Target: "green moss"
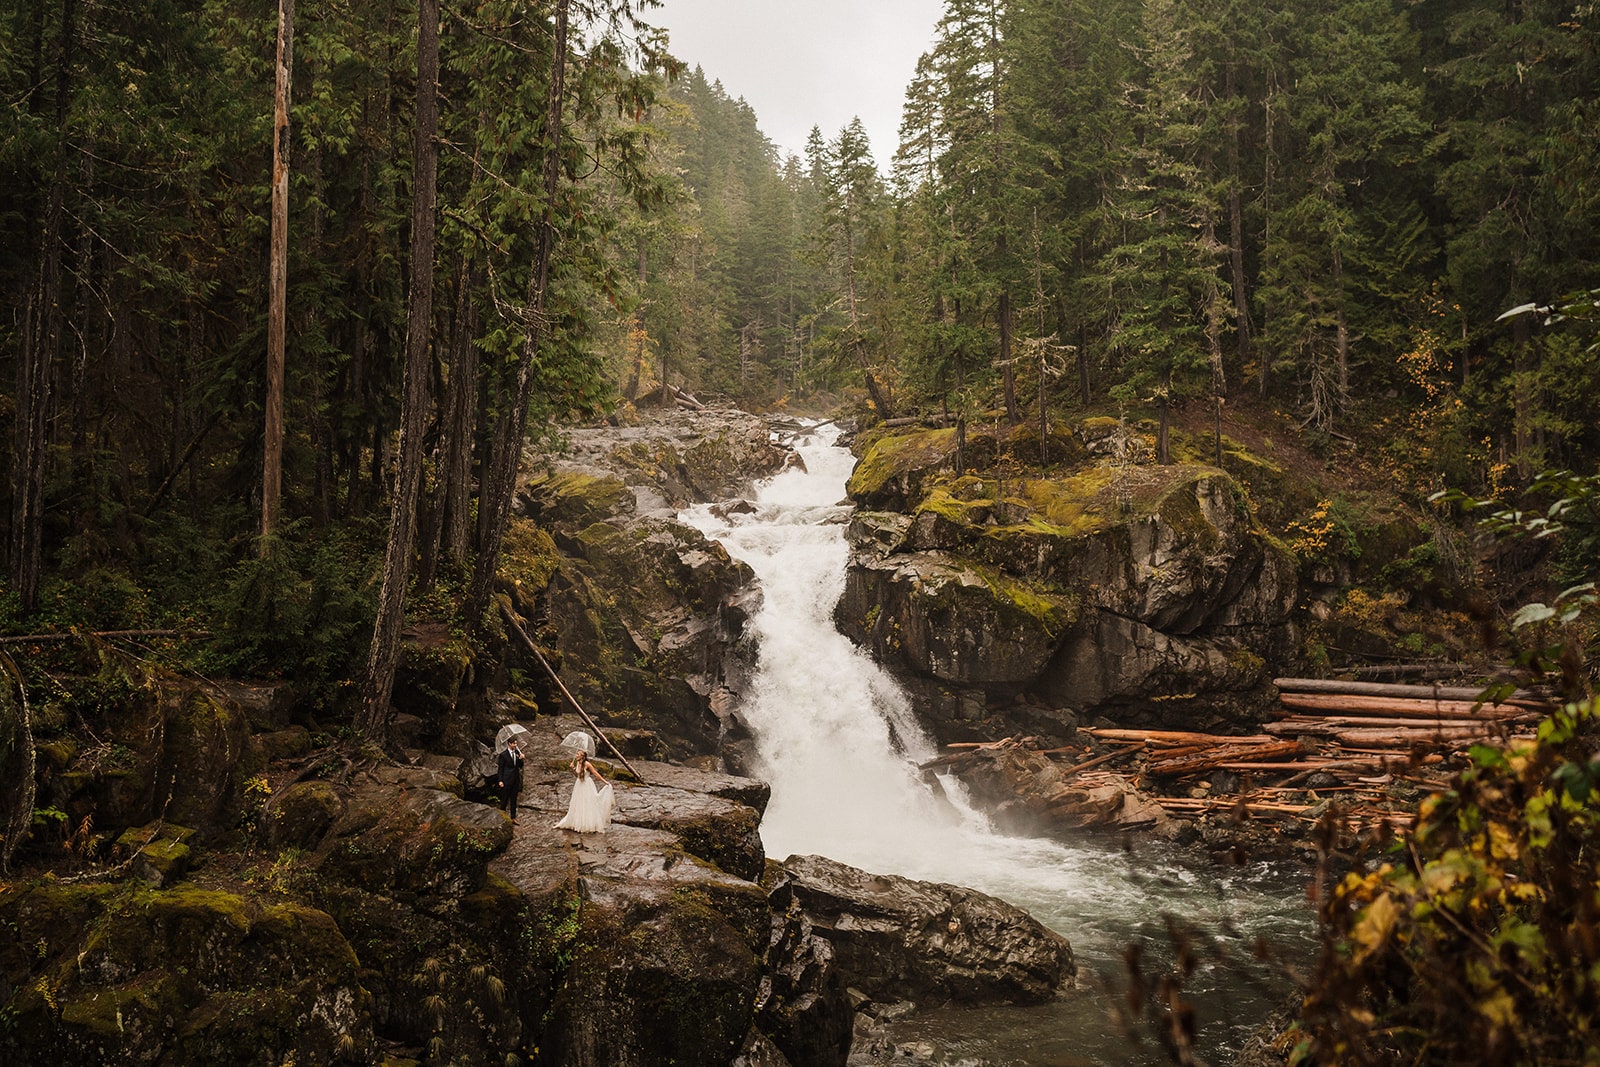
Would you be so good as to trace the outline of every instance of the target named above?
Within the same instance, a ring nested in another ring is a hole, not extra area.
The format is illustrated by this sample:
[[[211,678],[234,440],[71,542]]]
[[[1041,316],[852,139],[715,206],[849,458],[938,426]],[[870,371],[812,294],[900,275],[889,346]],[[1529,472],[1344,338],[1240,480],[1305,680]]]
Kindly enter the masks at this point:
[[[920,471],[935,469],[947,463],[953,454],[955,445],[955,429],[940,429],[879,438],[864,453],[847,483],[847,493],[853,498],[870,498],[884,491],[892,480]]]
[[[604,520],[630,508],[634,500],[632,490],[620,479],[609,475],[599,476],[573,471],[560,471],[532,479],[528,488],[543,502],[543,514],[549,519],[560,522],[586,523]]]
[[[78,996],[61,1004],[60,1019],[65,1026],[85,1029],[95,1035],[120,1042],[137,1016],[153,1020],[162,1016],[171,1017],[181,1009],[181,1000],[174,979],[167,972],[158,970],[144,974],[126,985]]]
[[[1068,597],[1052,591],[1044,591],[1031,584],[1008,576],[987,567],[979,571],[997,599],[1006,603],[1039,622],[1050,636],[1058,636],[1076,620],[1078,614],[1076,598]]]
[[[509,522],[504,538],[502,562],[498,574],[500,581],[514,588],[521,588],[532,594],[544,589],[560,565],[561,555],[549,533],[531,521],[520,518]]]
[[[960,495],[963,489],[970,490],[970,484],[937,487],[930,490],[916,508],[917,513],[929,512],[953,522],[964,525],[979,525],[989,517],[991,510],[987,501]],[[962,483],[983,483],[977,479],[962,479]]]
[[[1205,550],[1213,550],[1220,540],[1220,533],[1205,515],[1195,491],[1200,471],[1196,468],[1190,476],[1171,485],[1161,499],[1158,508],[1161,520],[1176,532],[1181,542],[1201,545]]]

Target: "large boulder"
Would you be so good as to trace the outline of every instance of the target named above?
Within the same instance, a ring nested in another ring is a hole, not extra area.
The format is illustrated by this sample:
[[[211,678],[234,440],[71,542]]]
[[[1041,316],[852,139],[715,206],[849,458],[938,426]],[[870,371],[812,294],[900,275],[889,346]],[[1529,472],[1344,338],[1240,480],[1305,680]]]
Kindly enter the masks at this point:
[[[1022,687],[1034,680],[1045,667],[1076,613],[1074,599],[947,553],[921,552],[880,557],[861,553],[847,575],[846,588],[834,612],[842,631],[870,646],[880,660],[897,660],[903,667],[958,686]]]
[[[319,1062],[372,1059],[376,1051],[356,954],[331,918],[320,910],[290,903],[262,904],[229,892],[184,887],[154,891],[112,886],[72,886],[45,881],[0,889],[0,921],[16,935],[0,941],[0,988],[8,992],[8,1025],[0,1028],[0,1057],[7,1062],[97,1065],[114,1062],[176,1064]]]
[[[113,832],[163,819],[192,828],[205,840],[236,827],[245,817],[249,784],[265,761],[264,748],[252,740],[250,701],[234,699],[235,691],[153,669],[136,673],[117,669],[115,680],[100,683],[121,690],[120,698],[106,704],[104,721],[95,723],[98,743],[89,746],[56,741],[45,745],[50,757],[41,768],[36,806],[61,810],[75,828],[88,818],[96,831]]]
[[[1129,463],[1126,448],[1041,479],[969,467],[959,476],[951,469],[953,444],[941,430],[879,437],[861,459],[849,489],[861,508],[850,525],[851,567],[836,616],[841,629],[901,675],[930,709],[964,706],[974,692],[1002,717],[1014,698],[1178,726],[1229,717],[1246,721],[1267,692],[1274,668],[1292,645],[1292,612],[1298,595],[1296,561],[1253,517],[1245,492],[1226,472],[1203,464],[1141,465]]]
[[[810,921],[815,932],[829,942],[835,967],[846,984],[879,1001],[911,1000],[924,1007],[949,1002],[1034,1004],[1046,1001],[1075,986],[1076,965],[1069,942],[1016,907],[972,889],[875,874],[818,856],[795,856],[782,863],[785,876],[773,890],[774,899],[792,898]]]

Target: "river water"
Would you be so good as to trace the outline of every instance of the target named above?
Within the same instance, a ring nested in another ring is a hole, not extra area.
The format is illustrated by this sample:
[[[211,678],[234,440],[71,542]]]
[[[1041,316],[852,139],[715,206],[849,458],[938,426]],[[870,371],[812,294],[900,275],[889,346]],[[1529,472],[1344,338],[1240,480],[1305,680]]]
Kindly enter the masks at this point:
[[[1198,932],[1201,962],[1184,983],[1184,996],[1197,1006],[1203,1056],[1209,1063],[1226,1063],[1246,1035],[1291,989],[1274,967],[1250,962],[1259,943],[1292,963],[1307,959],[1312,931],[1303,872],[1269,864],[1214,866],[1202,856],[1156,844],[1130,845],[1094,837],[1066,841],[1001,835],[965,803],[958,783],[947,780],[943,798],[926,784],[916,766],[938,755],[897,683],[836,629],[831,615],[844,587],[848,550],[844,535],[850,512],[843,489],[855,461],[827,425],[791,441],[805,462],[757,486],[753,512],[720,516],[709,506],[693,508],[681,515],[753,568],[763,588],[763,606],[751,622],[760,646],[756,673],[740,702],[773,794],[761,828],[768,856],[818,854],[874,872],[974,887],[1019,906],[1069,939],[1075,949],[1083,991],[1035,1008],[944,1009],[894,1023],[889,1040],[905,1055],[933,1051],[932,1063],[972,1065],[1133,1065],[1169,1063],[1147,1022],[1126,1028],[1115,1017],[1126,1000],[1128,947],[1138,945],[1145,973],[1153,979],[1175,959],[1168,918]]]

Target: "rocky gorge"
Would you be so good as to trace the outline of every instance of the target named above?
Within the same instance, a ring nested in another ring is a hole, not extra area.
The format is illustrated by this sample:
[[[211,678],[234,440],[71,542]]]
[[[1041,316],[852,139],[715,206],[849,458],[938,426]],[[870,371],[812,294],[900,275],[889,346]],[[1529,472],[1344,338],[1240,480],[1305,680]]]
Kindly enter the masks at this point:
[[[570,779],[558,738],[578,724],[559,687],[509,636],[487,654],[442,626],[413,625],[395,698],[397,753],[355,747],[296,703],[292,687],[200,682],[167,674],[103,646],[96,669],[121,687],[85,744],[63,728],[40,732],[35,807],[62,813],[58,834],[35,833],[32,870],[0,887],[0,1051],[23,1062],[47,1049],[50,1062],[262,1062],[833,1065],[849,1061],[854,1037],[912,1004],[1036,1004],[1072,994],[1077,966],[1068,942],[1019,909],[974,890],[863,871],[819,856],[766,857],[759,831],[769,798],[739,706],[755,658],[746,626],[762,597],[748,567],[676,516],[689,503],[735,508],[747,483],[796,462],[760,417],[716,411],[649,418],[642,425],[571,430],[561,451],[531,458],[500,581],[503,610],[526,627],[579,705],[593,711],[639,774],[605,763],[620,790],[615,825],[605,836],[554,831]],[[1135,462],[1125,427],[1093,423],[1049,435],[974,433],[920,429],[858,441],[849,571],[836,622],[906,683],[931,734],[944,741],[1025,731],[1068,737],[1081,717],[1187,724],[1245,723],[1294,639],[1295,563],[1254,519],[1245,488],[1225,471],[1199,464],[1157,468]],[[521,818],[513,828],[484,788],[477,745],[507,721],[533,732]],[[1021,477],[1011,461],[1039,448],[1056,464],[1046,477]],[[1013,776],[988,782],[986,803],[1002,808]]]

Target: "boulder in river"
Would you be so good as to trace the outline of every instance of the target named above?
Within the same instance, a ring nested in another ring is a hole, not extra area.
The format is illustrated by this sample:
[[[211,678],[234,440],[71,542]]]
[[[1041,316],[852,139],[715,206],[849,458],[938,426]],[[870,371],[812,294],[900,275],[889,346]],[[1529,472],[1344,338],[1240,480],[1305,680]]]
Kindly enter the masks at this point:
[[[834,964],[846,984],[879,1001],[911,1000],[924,1007],[948,1002],[1039,1004],[1075,987],[1076,965],[1069,942],[1018,908],[973,889],[871,873],[819,856],[794,856],[783,862],[784,877],[773,888],[774,899],[792,898],[831,948]]]

